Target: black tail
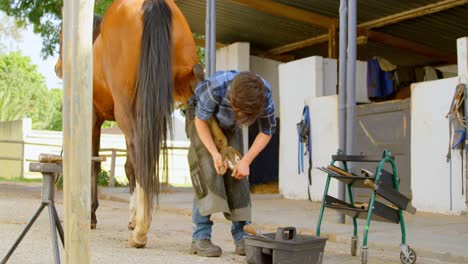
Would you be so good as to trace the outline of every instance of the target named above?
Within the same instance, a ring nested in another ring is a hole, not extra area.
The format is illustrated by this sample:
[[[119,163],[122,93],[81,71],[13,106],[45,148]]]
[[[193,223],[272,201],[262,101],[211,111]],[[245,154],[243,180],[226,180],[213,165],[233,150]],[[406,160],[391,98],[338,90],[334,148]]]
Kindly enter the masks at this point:
[[[168,127],[172,132],[172,123],[171,114],[173,110],[173,82],[171,61],[172,47],[172,38],[171,34],[172,22],[172,12],[164,0],[146,0],[143,4],[143,29],[140,60],[135,101],[137,126],[135,132],[137,136],[136,157],[136,178],[141,187],[150,195],[150,208],[152,208],[153,193],[159,194],[160,162],[160,153],[162,150],[163,160],[162,172],[167,173],[167,135]]]

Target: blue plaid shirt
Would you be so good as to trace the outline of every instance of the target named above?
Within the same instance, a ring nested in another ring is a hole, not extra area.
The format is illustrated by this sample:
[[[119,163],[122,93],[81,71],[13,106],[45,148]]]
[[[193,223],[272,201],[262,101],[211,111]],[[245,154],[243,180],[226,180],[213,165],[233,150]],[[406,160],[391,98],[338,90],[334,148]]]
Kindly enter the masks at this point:
[[[236,71],[218,71],[206,80],[197,85],[195,92],[195,97],[197,101],[196,116],[202,120],[208,120],[212,117],[215,116],[222,128],[231,129],[237,125],[235,119],[234,112],[229,99],[229,92],[233,78],[240,72]],[[274,114],[274,102],[272,98],[271,86],[267,81],[260,77],[264,83],[267,91],[266,94],[266,99],[263,112],[257,119],[257,123],[260,127],[260,131],[268,135],[272,135],[276,129],[276,120]]]

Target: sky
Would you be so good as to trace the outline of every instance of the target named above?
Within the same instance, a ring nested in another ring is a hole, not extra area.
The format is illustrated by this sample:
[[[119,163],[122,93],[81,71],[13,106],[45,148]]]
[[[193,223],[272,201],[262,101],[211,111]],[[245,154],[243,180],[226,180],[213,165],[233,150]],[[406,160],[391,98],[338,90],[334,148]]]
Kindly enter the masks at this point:
[[[58,55],[56,55],[49,57],[45,60],[41,57],[42,42],[42,38],[38,35],[34,34],[32,26],[28,26],[27,28],[21,31],[22,36],[22,40],[17,44],[19,49],[23,55],[31,57],[32,62],[37,65],[39,71],[44,77],[46,82],[46,86],[50,89],[55,88],[62,88],[62,81],[56,77],[54,70],[54,66],[57,60]]]

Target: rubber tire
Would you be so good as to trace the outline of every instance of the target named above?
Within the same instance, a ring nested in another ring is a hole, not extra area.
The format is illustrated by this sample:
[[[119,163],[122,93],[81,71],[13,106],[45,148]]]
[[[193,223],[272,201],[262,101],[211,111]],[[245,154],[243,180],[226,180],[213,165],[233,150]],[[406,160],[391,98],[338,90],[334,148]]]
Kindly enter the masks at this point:
[[[367,264],[367,260],[368,254],[367,249],[361,249],[361,264]]]
[[[400,259],[403,264],[412,264],[416,263],[417,257],[416,252],[414,250],[409,247],[408,246],[409,254],[409,259],[407,259],[403,252],[400,252]]]

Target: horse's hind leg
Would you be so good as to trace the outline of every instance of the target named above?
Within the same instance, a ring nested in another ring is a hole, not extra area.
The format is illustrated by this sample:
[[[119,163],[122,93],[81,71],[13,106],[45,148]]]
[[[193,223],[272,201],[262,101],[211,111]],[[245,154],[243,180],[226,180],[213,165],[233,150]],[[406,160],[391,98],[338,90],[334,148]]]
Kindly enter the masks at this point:
[[[127,142],[127,159],[125,165],[125,170],[126,174],[129,184],[130,195],[131,195],[130,199],[130,203],[129,207],[130,211],[130,217],[128,225],[128,229],[132,230],[135,228],[136,222],[137,200],[137,195],[135,189],[135,172],[133,163],[134,159],[133,155],[132,157],[133,150],[130,149],[132,148],[128,143],[128,139]]]
[[[97,221],[96,215],[96,211],[99,205],[97,191],[97,178],[100,171],[101,166],[101,162],[92,162],[91,181],[91,193],[92,197],[91,214],[91,229],[96,229]],[[93,117],[92,140],[92,156],[99,156],[100,142],[101,127],[103,123],[103,121],[98,115],[94,109],[93,113]]]
[[[152,208],[150,208],[150,196],[148,192],[141,188],[138,182],[136,182],[137,206],[138,206],[136,214],[136,224],[131,237],[128,241],[128,246],[133,247],[140,248],[145,246],[147,242],[147,234],[151,224],[152,218]]]

